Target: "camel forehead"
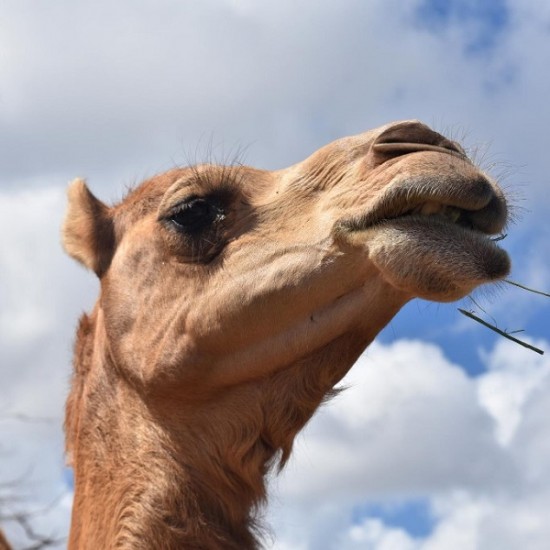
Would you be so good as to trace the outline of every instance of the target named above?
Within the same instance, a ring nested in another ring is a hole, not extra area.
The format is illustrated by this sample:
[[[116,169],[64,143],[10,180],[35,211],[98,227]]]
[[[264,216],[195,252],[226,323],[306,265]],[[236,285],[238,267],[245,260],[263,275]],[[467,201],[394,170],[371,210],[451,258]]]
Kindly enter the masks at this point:
[[[166,192],[174,182],[183,177],[189,172],[190,168],[187,167],[183,168],[175,168],[147,179],[130,191],[127,195],[115,208],[115,215],[125,213],[132,209],[149,210],[152,208],[157,208],[160,201]]]

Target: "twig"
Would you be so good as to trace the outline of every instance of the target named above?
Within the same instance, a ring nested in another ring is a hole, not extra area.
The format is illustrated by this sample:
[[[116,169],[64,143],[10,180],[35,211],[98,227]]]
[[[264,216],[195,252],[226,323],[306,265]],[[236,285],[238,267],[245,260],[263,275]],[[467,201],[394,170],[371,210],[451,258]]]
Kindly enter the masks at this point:
[[[544,351],[516,338],[512,336],[508,333],[494,326],[480,318],[472,313],[460,308],[457,309],[464,315],[478,322],[484,326],[492,330],[502,336],[522,346],[542,355],[544,354]]]
[[[32,546],[28,546],[25,550],[39,550],[46,547],[60,545],[66,541],[65,537],[56,538],[52,536],[45,536],[37,533],[30,524],[27,518],[23,513],[15,518],[15,520],[23,530],[28,539],[33,542]]]
[[[486,315],[491,318],[491,319],[495,327],[497,324],[497,322],[495,318],[491,315],[479,304],[474,299],[470,294],[468,297],[479,310]]]
[[[550,294],[527,287],[519,283],[506,279],[504,282],[520,288],[527,291],[550,298]]]
[[[0,514],[0,519],[4,522],[14,522],[22,529],[31,545],[24,548],[24,550],[40,550],[47,547],[52,547],[61,545],[66,542],[66,537],[57,537],[53,535],[48,536],[38,533],[33,527],[31,523],[32,518],[40,515],[44,515],[56,507],[64,496],[64,493],[59,495],[46,506],[40,509],[29,512],[18,512],[7,514]]]

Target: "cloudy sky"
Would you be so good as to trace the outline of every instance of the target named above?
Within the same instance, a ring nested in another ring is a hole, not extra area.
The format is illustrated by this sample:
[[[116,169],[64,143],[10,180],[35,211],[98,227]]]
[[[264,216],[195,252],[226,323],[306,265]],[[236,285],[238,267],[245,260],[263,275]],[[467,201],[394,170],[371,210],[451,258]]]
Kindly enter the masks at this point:
[[[395,120],[417,118],[463,142],[480,165],[502,181],[515,211],[504,245],[514,260],[512,279],[548,291],[550,287],[550,184],[547,170],[550,120],[550,4],[545,0],[408,0],[282,0],[261,2],[252,0],[183,0],[55,1],[8,0],[0,8],[0,484],[20,480],[0,490],[12,509],[38,510],[56,504],[34,518],[34,526],[46,534],[66,534],[71,502],[70,477],[63,466],[61,419],[69,374],[72,339],[78,315],[94,303],[98,281],[63,255],[58,240],[68,180],[85,176],[95,193],[107,201],[118,200],[128,186],[166,168],[211,155],[223,159],[243,150],[245,163],[272,170],[296,163],[327,142]],[[548,351],[543,357],[509,342],[458,314],[456,306],[414,301],[401,312],[353,368],[345,383],[350,388],[323,409],[298,439],[294,456],[284,474],[271,482],[271,503],[265,515],[272,527],[265,547],[280,550],[403,550],[546,549],[550,535],[550,301],[507,286],[478,293],[460,303],[507,330],[525,329],[521,337]],[[13,541],[24,546],[24,533],[7,523]]]

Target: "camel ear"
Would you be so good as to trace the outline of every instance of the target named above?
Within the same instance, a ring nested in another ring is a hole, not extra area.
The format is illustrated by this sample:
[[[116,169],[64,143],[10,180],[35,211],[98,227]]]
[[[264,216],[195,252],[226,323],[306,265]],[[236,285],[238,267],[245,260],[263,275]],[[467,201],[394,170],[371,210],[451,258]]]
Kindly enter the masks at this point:
[[[83,179],[75,179],[68,188],[68,207],[62,229],[62,240],[65,251],[72,257],[94,272],[100,277],[105,273],[111,261],[114,251],[114,235],[112,215],[109,207],[95,197],[90,191]]]

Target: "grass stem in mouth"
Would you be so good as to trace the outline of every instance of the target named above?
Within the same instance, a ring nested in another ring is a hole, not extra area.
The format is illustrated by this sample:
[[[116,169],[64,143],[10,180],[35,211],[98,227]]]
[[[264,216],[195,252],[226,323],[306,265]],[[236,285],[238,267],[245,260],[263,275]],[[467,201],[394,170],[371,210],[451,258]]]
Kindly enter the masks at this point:
[[[527,291],[550,298],[550,294],[548,293],[532,289],[519,283],[507,279],[503,282],[505,282],[512,285]]]
[[[518,339],[514,337],[509,333],[500,329],[495,326],[488,323],[474,314],[458,307],[458,311],[464,315],[476,321],[486,327],[492,330],[498,334],[512,341],[541,355],[543,355],[544,351],[538,348]]]

